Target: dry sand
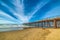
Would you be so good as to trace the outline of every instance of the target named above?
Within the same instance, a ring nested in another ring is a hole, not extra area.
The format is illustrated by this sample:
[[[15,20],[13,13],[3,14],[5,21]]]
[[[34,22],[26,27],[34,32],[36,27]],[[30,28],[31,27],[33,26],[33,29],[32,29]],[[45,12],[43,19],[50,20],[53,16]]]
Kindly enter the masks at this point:
[[[60,28],[56,28],[58,29],[49,29],[50,33],[51,32],[46,38],[46,40],[60,40]]]
[[[17,31],[5,32],[1,32],[0,35],[0,40],[60,40],[60,29],[50,29],[52,28],[47,29],[35,28],[30,28],[26,29]]]

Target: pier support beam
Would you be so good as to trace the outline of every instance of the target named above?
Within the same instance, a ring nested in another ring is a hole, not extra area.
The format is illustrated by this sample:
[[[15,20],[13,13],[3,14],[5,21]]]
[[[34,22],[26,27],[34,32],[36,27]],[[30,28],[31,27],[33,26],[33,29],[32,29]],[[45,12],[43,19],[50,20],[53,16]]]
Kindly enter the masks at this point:
[[[50,21],[48,21],[48,28],[50,28]]]
[[[54,18],[54,28],[57,28],[57,22]]]
[[[41,26],[43,29],[43,22],[41,22]]]

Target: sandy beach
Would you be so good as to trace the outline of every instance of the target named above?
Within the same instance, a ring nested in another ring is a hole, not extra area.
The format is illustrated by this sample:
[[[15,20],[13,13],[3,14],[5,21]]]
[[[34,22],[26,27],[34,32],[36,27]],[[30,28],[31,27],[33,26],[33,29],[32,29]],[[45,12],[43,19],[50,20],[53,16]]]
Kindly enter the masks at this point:
[[[60,40],[60,29],[56,28],[58,29],[50,28],[43,29],[41,28],[29,28],[27,29],[15,31],[5,32],[0,32],[0,40]]]

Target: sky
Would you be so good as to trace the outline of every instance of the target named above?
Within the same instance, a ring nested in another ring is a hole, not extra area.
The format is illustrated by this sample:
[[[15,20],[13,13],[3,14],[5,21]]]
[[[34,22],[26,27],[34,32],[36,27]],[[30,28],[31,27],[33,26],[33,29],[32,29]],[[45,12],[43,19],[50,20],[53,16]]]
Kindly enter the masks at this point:
[[[18,24],[30,22],[34,22],[40,20],[47,18],[53,17],[52,18],[55,16],[60,16],[60,0],[0,0],[0,24]]]

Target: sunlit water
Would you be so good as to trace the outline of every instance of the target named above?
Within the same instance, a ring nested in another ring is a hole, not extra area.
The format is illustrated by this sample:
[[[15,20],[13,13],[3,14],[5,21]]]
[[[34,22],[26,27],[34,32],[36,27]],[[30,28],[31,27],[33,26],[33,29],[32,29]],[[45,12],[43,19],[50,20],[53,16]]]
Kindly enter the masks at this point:
[[[1,26],[0,24],[0,32],[12,31],[17,30],[23,30],[25,26],[23,25],[15,25],[7,24],[9,25],[5,24],[7,25],[2,24]]]
[[[13,27],[15,28],[0,28],[0,32],[5,32],[10,31],[19,30],[23,30],[23,28],[15,27],[17,28]]]

